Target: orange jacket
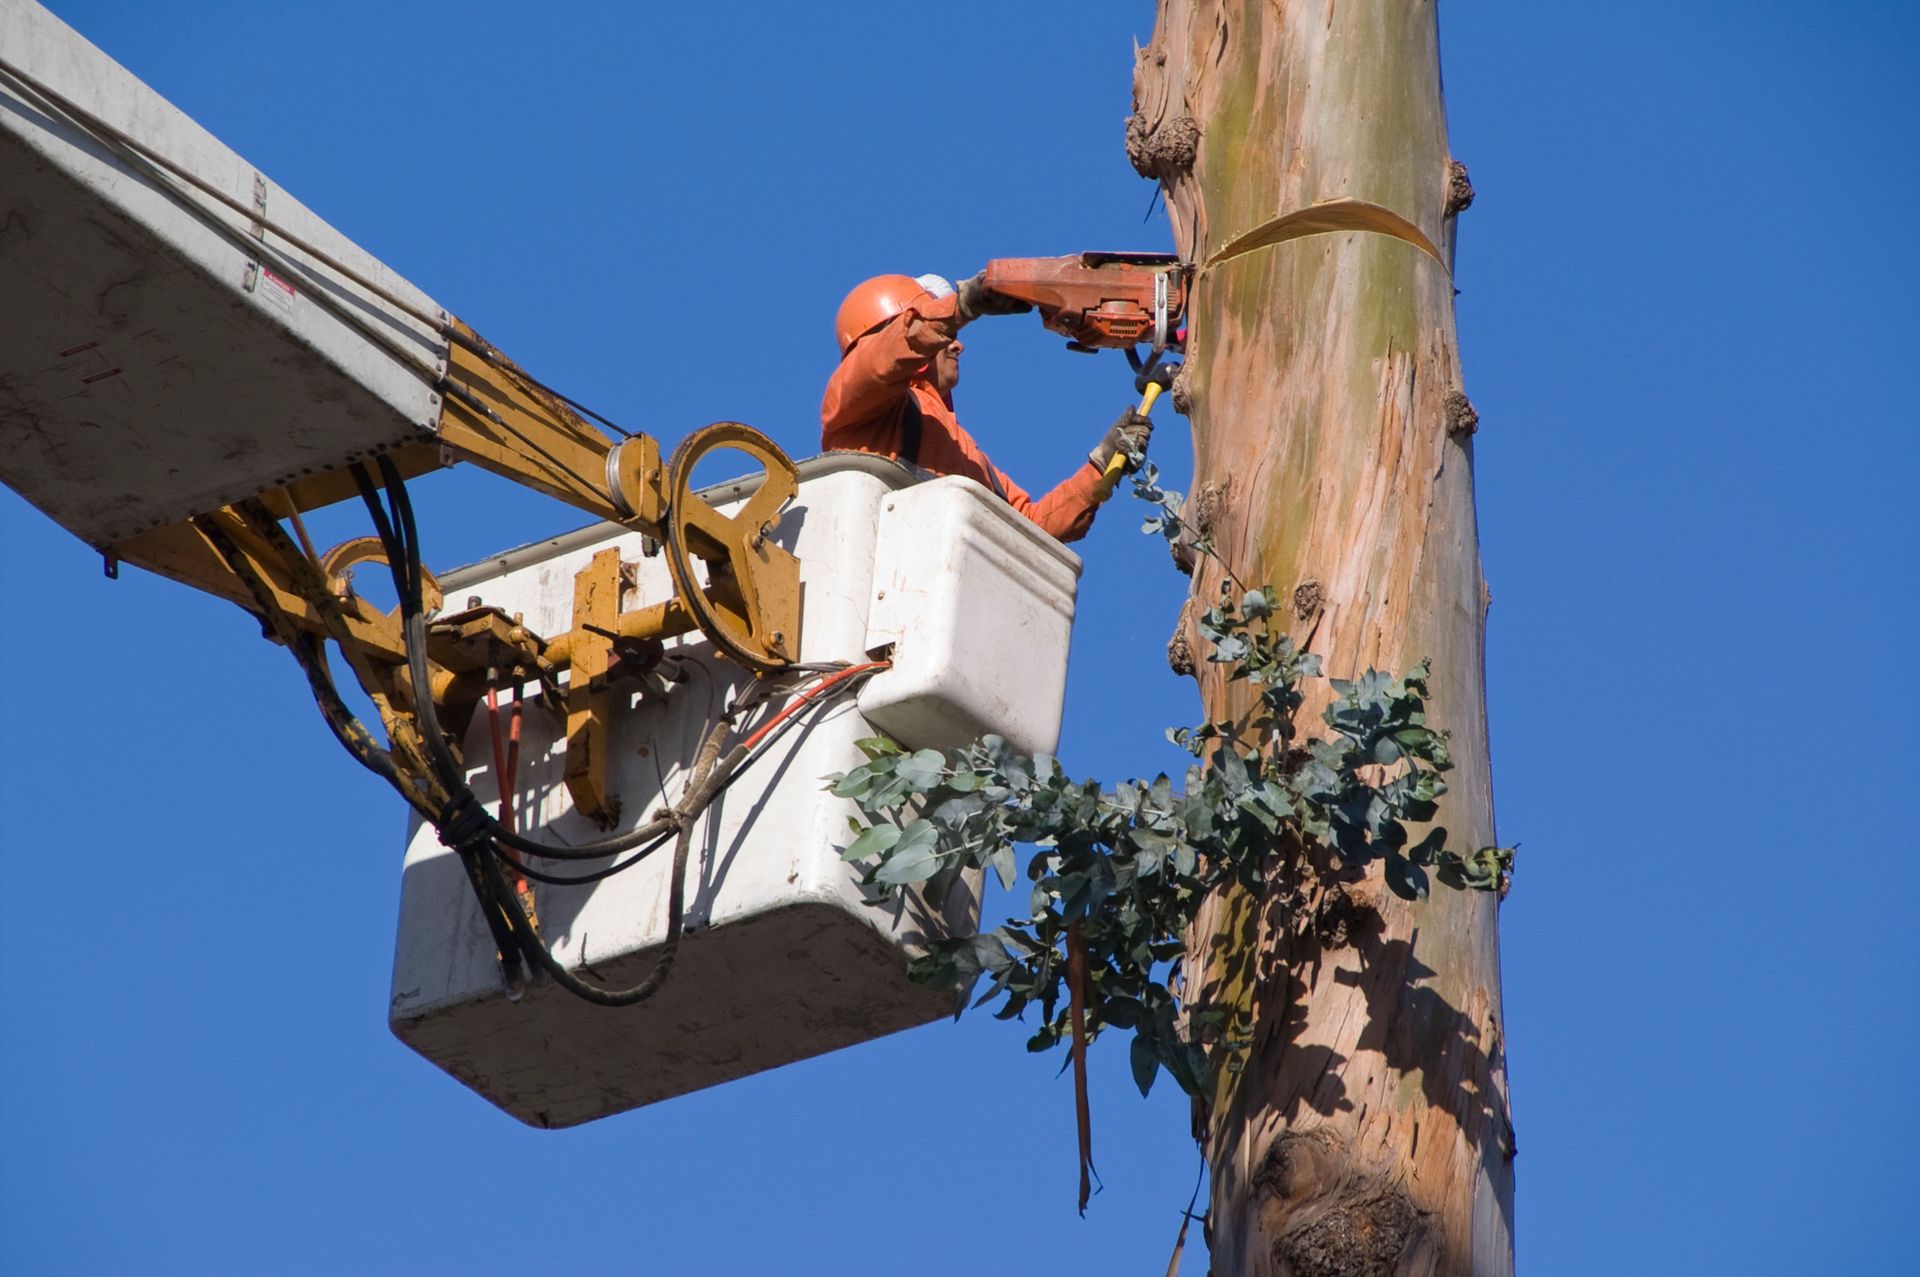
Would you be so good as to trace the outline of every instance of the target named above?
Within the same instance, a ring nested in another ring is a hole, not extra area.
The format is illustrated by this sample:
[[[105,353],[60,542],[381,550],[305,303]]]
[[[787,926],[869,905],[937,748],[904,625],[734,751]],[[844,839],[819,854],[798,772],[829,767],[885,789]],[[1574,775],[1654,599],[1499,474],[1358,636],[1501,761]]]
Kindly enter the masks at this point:
[[[921,375],[937,351],[955,336],[955,297],[924,300],[895,318],[889,325],[858,340],[830,377],[822,406],[822,448],[864,451],[897,458],[903,457],[909,400],[918,408],[922,428],[915,464],[933,473],[968,476],[1001,495],[1015,510],[1064,543],[1084,537],[1095,517],[1100,473],[1089,461],[1037,502],[991,461],[959,422],[948,399]]]

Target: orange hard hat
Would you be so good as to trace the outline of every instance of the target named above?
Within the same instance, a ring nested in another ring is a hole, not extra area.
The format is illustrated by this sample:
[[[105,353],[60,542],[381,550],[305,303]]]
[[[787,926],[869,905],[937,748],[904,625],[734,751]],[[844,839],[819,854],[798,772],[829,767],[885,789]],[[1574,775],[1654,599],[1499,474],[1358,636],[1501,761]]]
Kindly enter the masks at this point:
[[[892,318],[923,297],[931,296],[927,287],[914,278],[898,274],[884,274],[867,279],[852,289],[840,305],[835,321],[836,335],[843,356],[861,336]]]

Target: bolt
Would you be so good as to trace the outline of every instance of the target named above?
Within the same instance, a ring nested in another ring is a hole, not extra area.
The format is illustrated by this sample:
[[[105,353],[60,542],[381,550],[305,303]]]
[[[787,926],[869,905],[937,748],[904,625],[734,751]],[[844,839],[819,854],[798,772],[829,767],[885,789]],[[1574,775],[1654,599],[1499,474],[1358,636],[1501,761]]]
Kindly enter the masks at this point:
[[[478,595],[469,595],[466,600],[466,608],[469,610],[474,610],[482,607],[482,598]]]
[[[774,631],[771,636],[772,646],[776,648],[784,647],[786,639],[784,632],[780,631]]]

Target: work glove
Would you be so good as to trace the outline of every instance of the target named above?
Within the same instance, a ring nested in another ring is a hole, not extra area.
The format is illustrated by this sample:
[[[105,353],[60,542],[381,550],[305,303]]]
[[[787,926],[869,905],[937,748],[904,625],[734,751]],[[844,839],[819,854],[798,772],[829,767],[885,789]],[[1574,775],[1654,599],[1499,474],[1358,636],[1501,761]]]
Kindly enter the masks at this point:
[[[1144,458],[1150,440],[1153,427],[1151,418],[1129,407],[1118,418],[1102,440],[1089,454],[1089,460],[1103,475],[1114,456],[1121,455],[1128,459],[1122,470],[1128,474],[1137,469]]]
[[[962,326],[984,315],[1006,315],[1026,313],[1033,309],[1032,304],[993,292],[986,287],[984,270],[961,282],[957,289],[956,317]]]

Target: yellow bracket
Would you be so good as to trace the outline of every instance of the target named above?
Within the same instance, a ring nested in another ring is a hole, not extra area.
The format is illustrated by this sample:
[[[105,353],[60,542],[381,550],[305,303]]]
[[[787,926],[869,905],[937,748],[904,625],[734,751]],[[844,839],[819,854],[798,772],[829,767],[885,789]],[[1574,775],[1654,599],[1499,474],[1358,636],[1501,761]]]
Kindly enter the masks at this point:
[[[616,547],[601,550],[575,578],[567,707],[567,739],[564,766],[564,779],[578,811],[608,828],[619,818],[619,802],[608,788],[609,675],[622,586],[620,553]]]
[[[603,823],[617,818],[617,804],[607,786],[608,675],[615,667],[615,640],[658,640],[701,630],[719,654],[757,673],[782,669],[797,657],[800,621],[799,562],[771,539],[776,519],[798,489],[793,463],[767,437],[739,423],[721,422],[690,435],[666,463],[655,439],[639,434],[614,444],[465,325],[453,320],[435,441],[404,445],[389,456],[405,478],[463,460],[659,540],[666,551],[677,597],[629,612],[621,611],[622,571],[617,550],[602,551],[576,579],[572,629],[547,640],[488,608],[475,609],[429,626],[430,694],[447,729],[461,735],[489,668],[535,668],[549,679],[568,671],[566,780],[578,810]],[[400,618],[374,608],[347,589],[347,574],[357,565],[386,559],[377,538],[359,538],[336,547],[316,562],[280,530],[278,520],[352,497],[359,491],[349,468],[341,467],[114,545],[112,555],[233,601],[258,614],[267,608],[276,634],[305,632],[334,640],[378,706],[397,747],[419,740]],[[764,473],[759,487],[735,515],[724,515],[691,489],[692,472],[703,457],[720,448],[745,453]],[[237,556],[245,581],[205,533],[207,527]],[[429,575],[424,601],[431,616],[443,602]]]

